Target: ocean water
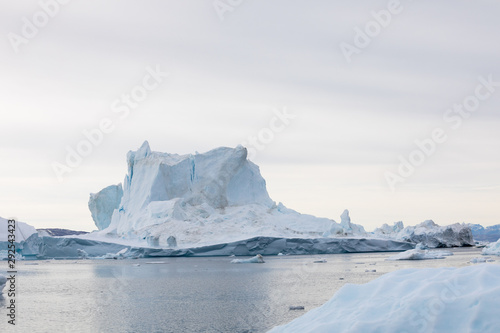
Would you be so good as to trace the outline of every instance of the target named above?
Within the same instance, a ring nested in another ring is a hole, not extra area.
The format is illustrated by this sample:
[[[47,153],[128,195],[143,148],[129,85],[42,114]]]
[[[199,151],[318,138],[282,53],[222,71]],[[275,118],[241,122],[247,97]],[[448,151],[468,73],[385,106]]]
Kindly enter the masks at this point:
[[[6,291],[0,301],[0,332],[265,332],[274,326],[286,323],[329,300],[337,290],[347,283],[366,283],[388,272],[403,268],[458,267],[470,265],[469,259],[480,256],[480,249],[470,248],[452,249],[455,255],[441,260],[407,261],[384,261],[392,253],[370,253],[311,256],[281,256],[265,257],[265,264],[229,264],[232,258],[224,257],[192,258],[168,258],[125,260],[82,260],[18,262],[18,274],[16,284],[16,327],[7,324]],[[0,273],[5,273],[7,262],[0,262]],[[313,263],[320,258],[325,258],[327,263]],[[304,310],[290,310],[290,307],[304,307]]]

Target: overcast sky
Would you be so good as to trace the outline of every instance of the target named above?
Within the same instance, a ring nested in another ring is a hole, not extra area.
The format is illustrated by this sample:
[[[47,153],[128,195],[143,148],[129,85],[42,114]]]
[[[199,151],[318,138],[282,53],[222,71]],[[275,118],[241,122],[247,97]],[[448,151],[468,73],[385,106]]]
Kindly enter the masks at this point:
[[[495,1],[402,1],[397,5],[384,1],[218,1],[88,1],[74,0],[55,8],[54,1],[44,0],[52,17],[43,13],[39,1],[1,1],[0,20],[0,154],[0,217],[15,217],[35,226],[95,230],[87,205],[89,194],[109,185],[122,182],[126,172],[126,153],[148,140],[153,151],[187,154],[243,143],[251,148],[261,148],[251,159],[260,166],[272,199],[300,212],[338,220],[344,208],[350,210],[353,221],[370,229],[400,220],[410,226],[431,218],[440,225],[463,222],[491,225],[500,223],[500,82],[500,20],[500,3]],[[67,148],[74,149],[86,139],[83,132],[97,129],[104,118],[108,131],[83,160],[59,181],[53,165],[67,165]],[[276,112],[294,115],[284,123],[275,121]],[[121,98],[134,93],[138,100],[125,104]],[[147,71],[160,70],[156,83]],[[461,114],[449,108],[466,103]],[[416,162],[401,168],[401,158]],[[429,143],[419,149],[414,140]],[[142,88],[145,80],[150,90]]]

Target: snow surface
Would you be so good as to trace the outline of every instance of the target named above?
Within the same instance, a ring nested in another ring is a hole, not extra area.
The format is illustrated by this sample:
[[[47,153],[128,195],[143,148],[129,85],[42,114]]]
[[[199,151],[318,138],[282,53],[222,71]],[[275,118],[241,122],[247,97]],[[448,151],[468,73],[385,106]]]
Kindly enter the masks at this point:
[[[385,332],[389,333],[414,332],[460,332],[495,333],[500,331],[500,317],[497,312],[500,307],[500,266],[495,264],[484,264],[460,268],[406,269],[386,274],[366,284],[360,285],[348,284],[341,288],[328,302],[285,325],[274,328],[270,332],[274,333],[339,332]]]
[[[483,255],[495,255],[500,256],[500,240],[496,241],[498,242],[488,244],[483,250]]]
[[[416,249],[412,249],[395,255],[388,258],[385,260],[415,260],[438,259],[444,259],[445,257],[453,255],[453,253],[448,251],[433,251]]]
[[[259,254],[254,257],[247,259],[234,259],[230,262],[233,264],[237,264],[254,263],[265,263],[264,259],[263,259],[262,255]]]
[[[38,232],[34,227],[23,222],[16,221],[15,240],[17,244],[25,240],[33,234]],[[8,220],[0,217],[0,242],[8,242]]]
[[[110,225],[96,235],[88,235],[87,239],[96,239],[102,236],[134,240],[147,240],[149,247],[169,247],[168,239],[175,239],[176,247],[183,248],[226,243],[258,236],[308,238],[321,238],[325,233],[336,237],[341,235],[360,237],[366,236],[363,227],[351,223],[347,210],[341,215],[342,223],[338,224],[334,220],[301,214],[271,200],[266,189],[266,183],[260,173],[258,166],[248,160],[246,148],[239,146],[235,148],[218,148],[202,154],[178,155],[151,151],[147,141],[136,151],[130,151],[127,156],[128,171],[123,184],[123,195],[118,208],[113,211]],[[116,205],[113,200],[99,200],[91,197],[92,205],[99,203],[102,207],[98,211],[107,211]],[[99,228],[107,223],[106,218],[98,218],[96,212],[94,220]]]
[[[402,222],[397,222],[392,228],[385,223],[381,228],[377,228],[374,232],[374,235],[380,237],[387,237],[387,238],[415,243],[421,243],[430,248],[452,247],[469,246],[473,246],[474,242],[471,230],[469,225],[464,223],[460,224],[458,223],[446,226],[439,226],[431,220],[427,220],[415,226],[409,226],[405,228]]]

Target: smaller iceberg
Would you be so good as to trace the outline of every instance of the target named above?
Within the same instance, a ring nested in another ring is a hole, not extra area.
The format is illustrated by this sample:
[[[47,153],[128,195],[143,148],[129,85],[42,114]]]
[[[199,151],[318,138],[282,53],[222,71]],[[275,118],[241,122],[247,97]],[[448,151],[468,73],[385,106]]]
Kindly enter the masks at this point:
[[[230,262],[233,264],[237,264],[254,263],[265,263],[265,262],[262,255],[258,254],[256,256],[249,259],[234,259]]]
[[[500,240],[496,241],[498,242],[488,244],[483,250],[482,254],[485,255],[495,255],[500,256]]]
[[[417,260],[438,259],[443,259],[447,257],[453,255],[453,253],[448,251],[433,251],[417,249],[412,249],[414,250],[409,250],[395,255],[388,258],[385,260]]]

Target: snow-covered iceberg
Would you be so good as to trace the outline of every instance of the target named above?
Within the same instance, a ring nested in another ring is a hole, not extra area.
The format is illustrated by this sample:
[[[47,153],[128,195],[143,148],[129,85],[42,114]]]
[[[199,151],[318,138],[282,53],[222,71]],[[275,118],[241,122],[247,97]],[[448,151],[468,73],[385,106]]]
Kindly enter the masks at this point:
[[[439,226],[431,220],[427,220],[422,223],[415,226],[409,226],[405,228],[402,222],[397,222],[392,228],[386,224],[374,231],[374,235],[378,237],[385,237],[397,240],[410,242],[415,244],[420,243],[430,248],[456,247],[467,246],[473,246],[474,242],[471,230],[469,225],[464,223],[460,224],[458,223],[446,226]]]
[[[266,183],[260,173],[258,166],[248,160],[246,148],[239,146],[235,148],[218,148],[202,154],[179,155],[151,151],[147,141],[136,151],[130,151],[127,156],[128,172],[123,183],[123,194],[119,203],[120,187],[109,187],[91,196],[89,204],[95,223],[99,229],[106,228],[90,238],[98,236],[115,237],[126,239],[146,240],[151,247],[175,248],[188,248],[233,242],[260,236],[280,238],[312,238],[348,236],[353,237],[363,237],[367,236],[362,226],[351,224],[347,210],[341,216],[341,225],[330,219],[301,214],[271,200],[266,189]],[[113,210],[110,220],[108,219],[110,210]]]
[[[500,304],[500,265],[492,264],[484,264],[460,268],[408,269],[392,272],[363,285],[346,284],[328,302],[285,325],[274,328],[270,332],[303,333],[312,332],[316,333],[343,332],[460,332],[497,333],[500,327],[500,317],[498,311]]]
[[[500,256],[500,240],[496,241],[498,242],[488,244],[483,250],[483,255],[495,255]]]

